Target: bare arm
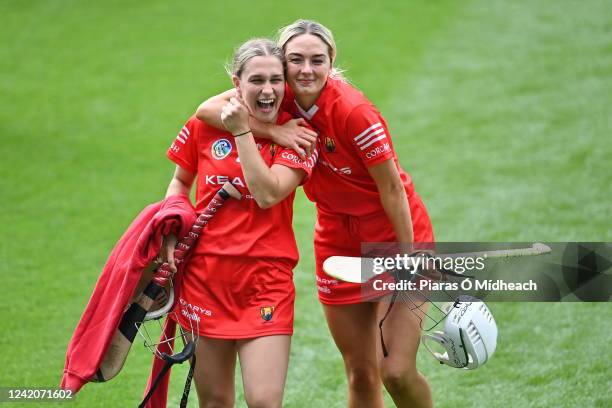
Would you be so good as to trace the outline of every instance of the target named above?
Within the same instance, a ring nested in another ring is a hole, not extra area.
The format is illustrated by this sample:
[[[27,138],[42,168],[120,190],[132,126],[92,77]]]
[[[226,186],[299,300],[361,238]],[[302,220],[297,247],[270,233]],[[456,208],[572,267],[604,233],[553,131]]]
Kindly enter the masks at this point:
[[[233,88],[220,94],[211,97],[200,104],[196,112],[196,117],[201,120],[218,129],[227,130],[224,125],[221,119],[221,112],[223,107],[229,102],[232,97],[236,97],[237,93],[235,89]],[[260,135],[265,138],[265,132]]]
[[[311,155],[316,145],[317,133],[305,126],[307,125],[305,120],[301,118],[291,120],[280,126],[272,123],[264,123],[259,121],[250,115],[248,121],[248,127],[259,137],[266,139],[271,140],[280,145],[295,150],[303,159]],[[229,103],[231,98],[237,96],[236,89],[231,89],[208,99],[199,106],[196,112],[196,117],[214,127],[220,129],[227,130],[221,119],[221,113],[224,106]]]
[[[177,165],[172,179],[169,184],[165,197],[178,194],[183,194],[189,196],[194,179],[196,175],[184,169]],[[177,271],[176,265],[174,259],[174,250],[178,241],[177,237],[173,234],[170,234],[164,237],[161,253],[162,257],[162,262],[168,262],[173,273]]]
[[[380,196],[382,206],[394,229],[398,240],[402,244],[413,244],[414,238],[410,208],[404,187],[401,181],[399,173],[392,158],[381,163],[368,168],[369,173],[376,183]]]
[[[286,198],[289,194],[295,190],[305,176],[305,172],[302,170],[291,168],[281,165],[273,165],[270,169],[263,159],[257,147],[253,135],[250,133],[235,139],[245,180],[249,190],[253,197],[261,208],[269,208]]]
[[[196,176],[196,175],[188,171],[177,165],[172,179],[170,182],[165,196],[166,198],[172,195],[183,194],[189,196],[193,182]]]
[[[220,116],[224,125],[233,135],[242,134],[235,138],[240,162],[247,185],[251,194],[261,208],[268,208],[278,203],[294,190],[299,184],[305,175],[303,170],[295,169],[280,165],[273,165],[270,169],[263,159],[256,145],[254,137],[249,128],[248,120],[250,116],[247,108],[240,99],[232,97],[229,102],[223,108]]]

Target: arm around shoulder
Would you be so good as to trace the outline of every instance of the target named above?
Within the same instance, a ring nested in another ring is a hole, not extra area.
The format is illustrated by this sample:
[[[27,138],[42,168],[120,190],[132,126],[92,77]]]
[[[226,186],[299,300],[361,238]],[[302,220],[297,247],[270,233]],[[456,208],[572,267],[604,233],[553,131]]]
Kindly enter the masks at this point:
[[[229,103],[231,99],[237,97],[237,90],[233,88],[220,94],[211,97],[200,104],[196,111],[196,117],[200,120],[218,129],[224,130],[228,130],[225,126],[221,118],[222,108]],[[249,117],[248,122],[250,127],[257,136],[267,139],[272,139],[273,137],[274,124],[263,123],[252,117]]]
[[[233,88],[220,94],[210,97],[199,105],[196,112],[196,116],[199,120],[203,121],[212,126],[219,129],[226,130],[221,119],[221,112],[223,107],[229,102],[231,98],[236,96],[236,90]]]

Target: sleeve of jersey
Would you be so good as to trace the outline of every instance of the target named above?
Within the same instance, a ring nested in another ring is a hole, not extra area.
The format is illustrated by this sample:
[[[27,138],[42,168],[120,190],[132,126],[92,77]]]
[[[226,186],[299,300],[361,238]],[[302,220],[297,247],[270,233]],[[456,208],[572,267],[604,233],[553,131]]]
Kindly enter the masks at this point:
[[[390,136],[385,124],[380,115],[372,105],[361,105],[353,110],[349,116],[346,124],[348,135],[349,135],[358,155],[367,167],[375,165],[394,157]]]
[[[305,183],[312,173],[313,169],[317,162],[319,153],[318,148],[314,150],[311,156],[305,160],[302,160],[292,149],[279,148],[275,156],[272,164],[279,164],[290,168],[301,169],[306,173],[306,177],[302,180],[302,184]]]
[[[198,120],[195,118],[191,118],[181,129],[176,137],[167,151],[167,157],[181,167],[190,172],[197,173],[197,148],[196,137],[198,129]]]

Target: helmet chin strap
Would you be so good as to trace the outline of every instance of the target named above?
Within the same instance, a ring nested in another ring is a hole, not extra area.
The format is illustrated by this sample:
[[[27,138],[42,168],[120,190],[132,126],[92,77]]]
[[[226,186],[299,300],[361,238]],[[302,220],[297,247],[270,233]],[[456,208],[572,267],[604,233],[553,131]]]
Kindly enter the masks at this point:
[[[464,339],[464,333],[463,329],[459,328],[459,336],[461,341],[461,345],[460,346],[462,349],[464,353],[465,359],[465,365],[457,368],[464,368],[468,366],[469,364],[469,356],[467,352],[467,350]]]
[[[384,341],[383,328],[382,330],[383,324],[384,322],[390,313],[393,306],[396,300],[398,292],[398,290],[394,290],[389,306],[385,314],[379,323],[379,327],[381,344],[384,358],[388,357],[388,353],[389,354]]]

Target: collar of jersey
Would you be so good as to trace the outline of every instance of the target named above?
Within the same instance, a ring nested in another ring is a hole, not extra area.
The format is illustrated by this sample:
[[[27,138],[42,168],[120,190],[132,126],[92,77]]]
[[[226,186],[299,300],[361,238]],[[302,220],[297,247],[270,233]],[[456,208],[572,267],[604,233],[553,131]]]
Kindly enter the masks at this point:
[[[309,120],[311,120],[316,113],[319,109],[319,105],[315,104],[307,111],[302,108],[294,98],[294,102],[300,114],[300,115]]]
[[[324,106],[327,99],[329,99],[329,94],[333,86],[332,81],[333,83],[333,78],[328,78],[324,87],[319,97],[316,102],[311,108],[306,111],[300,106],[294,97],[294,102],[301,116],[309,120],[311,120],[318,111]]]

